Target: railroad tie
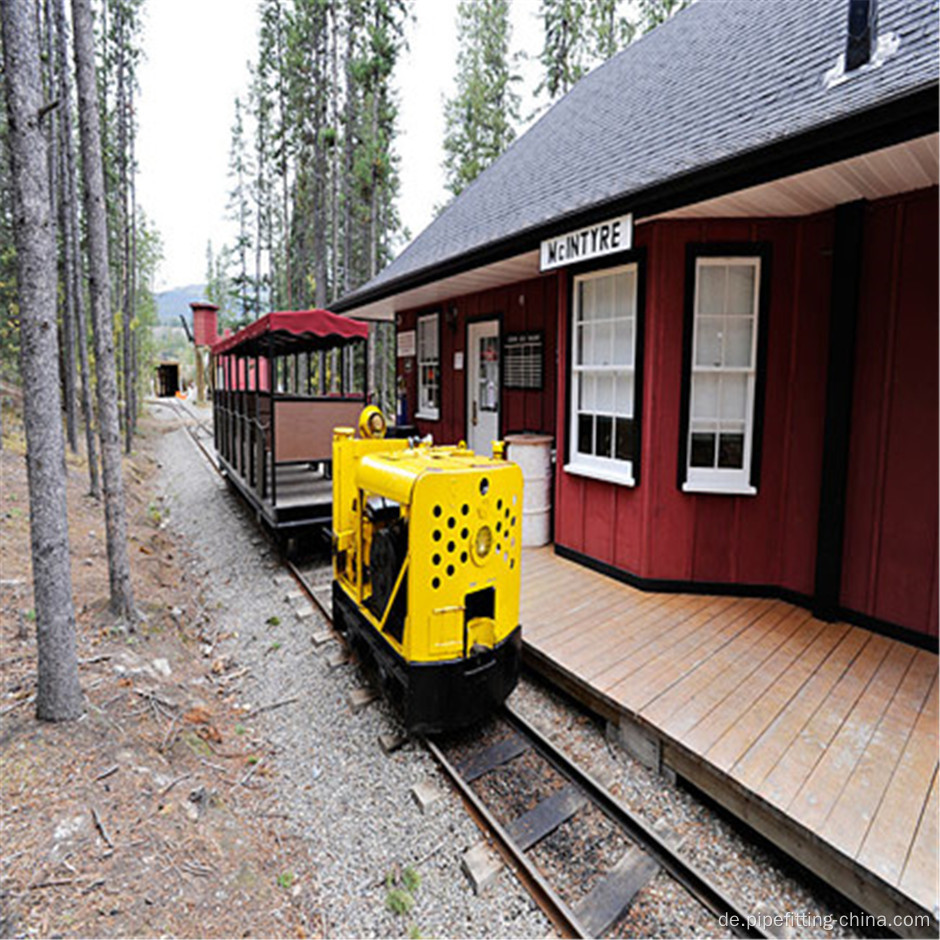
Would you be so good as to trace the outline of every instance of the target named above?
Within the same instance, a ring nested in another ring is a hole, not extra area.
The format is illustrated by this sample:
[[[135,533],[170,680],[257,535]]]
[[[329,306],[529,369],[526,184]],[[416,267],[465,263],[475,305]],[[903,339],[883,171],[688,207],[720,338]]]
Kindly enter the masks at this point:
[[[585,928],[588,936],[597,937],[607,931],[628,909],[636,895],[659,870],[659,863],[640,848],[636,846],[630,848],[609,873],[595,885],[591,892],[578,902],[574,909],[576,915]]]
[[[513,735],[471,755],[456,765],[456,769],[464,780],[469,783],[526,752],[530,745],[517,735]]]
[[[508,832],[513,841],[522,851],[526,851],[552,832],[576,813],[587,803],[587,799],[575,787],[567,786],[540,802],[532,809],[512,821],[508,827]]]

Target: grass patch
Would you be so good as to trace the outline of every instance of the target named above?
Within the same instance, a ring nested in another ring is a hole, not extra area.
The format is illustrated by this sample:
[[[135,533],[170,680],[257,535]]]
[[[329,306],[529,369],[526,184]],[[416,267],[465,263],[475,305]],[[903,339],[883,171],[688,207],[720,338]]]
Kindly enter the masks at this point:
[[[406,915],[414,908],[415,900],[411,893],[401,888],[392,888],[386,893],[385,903],[386,909],[397,915]]]

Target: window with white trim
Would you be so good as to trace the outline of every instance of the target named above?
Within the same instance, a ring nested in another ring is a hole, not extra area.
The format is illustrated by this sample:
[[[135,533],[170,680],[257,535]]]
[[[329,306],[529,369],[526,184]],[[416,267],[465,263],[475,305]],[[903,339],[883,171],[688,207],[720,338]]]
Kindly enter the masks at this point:
[[[639,441],[636,434],[635,405],[638,264],[632,263],[574,277],[573,284],[570,420],[569,425],[569,461],[565,467],[566,472],[634,485],[634,465]]]
[[[418,403],[416,417],[428,420],[438,420],[440,411],[440,383],[439,314],[435,313],[417,318],[417,333]]]
[[[760,257],[697,257],[695,266],[692,349],[686,475],[683,490],[689,492],[708,492],[754,495],[757,489],[751,483],[757,367],[761,262]]]

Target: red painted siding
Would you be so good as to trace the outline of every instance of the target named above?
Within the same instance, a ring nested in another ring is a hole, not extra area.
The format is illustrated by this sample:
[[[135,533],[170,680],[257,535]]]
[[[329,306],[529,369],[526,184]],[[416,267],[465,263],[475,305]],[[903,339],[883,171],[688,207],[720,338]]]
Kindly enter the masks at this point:
[[[873,204],[867,211],[853,406],[841,603],[849,609],[937,637],[938,395],[937,188]]]
[[[526,430],[555,434],[556,324],[555,308],[558,277],[550,275],[487,291],[455,297],[433,307],[400,312],[397,316],[397,332],[415,330],[418,316],[436,311],[440,313],[440,340],[442,380],[440,417],[438,421],[414,420],[422,434],[430,433],[440,443],[451,443],[466,437],[466,370],[453,370],[454,352],[463,352],[466,357],[466,326],[471,320],[501,317],[501,334],[534,330],[544,330],[543,391],[504,389],[501,396],[501,431],[505,434]],[[397,374],[405,383],[409,418],[413,420],[417,396],[416,360],[412,358],[408,369],[408,359],[398,359]],[[452,308],[457,310],[455,320],[447,314]]]
[[[647,250],[642,449],[641,480],[636,488],[618,487],[559,474],[556,490],[556,542],[647,579],[774,585],[803,594],[812,593],[825,399],[825,370],[832,228],[831,216],[797,220],[728,220],[657,222],[637,227],[635,242]],[[772,255],[770,310],[761,328],[769,330],[761,485],[757,497],[739,497],[684,494],[676,487],[685,295],[685,251],[689,242],[733,242],[770,242]],[[562,521],[569,516],[585,519],[581,530]],[[558,425],[564,428],[563,404],[559,405]],[[566,323],[566,312],[560,311],[559,324]]]
[[[464,351],[467,321],[500,314],[503,332],[545,330],[545,386],[542,392],[502,391],[502,433],[525,429],[557,434],[554,533],[556,543],[641,578],[668,581],[769,586],[811,598],[814,588],[824,429],[833,236],[833,213],[795,219],[663,220],[637,226],[634,243],[646,252],[642,408],[641,474],[636,488],[614,485],[564,473],[567,428],[568,274],[552,275],[441,303],[442,419],[417,424],[442,442],[465,437],[465,373],[453,371],[453,352]],[[873,203],[867,210],[847,502],[842,604],[850,610],[936,637],[938,581],[937,189]],[[686,250],[690,242],[761,242],[770,244],[770,303],[760,327],[767,336],[761,479],[757,496],[686,495],[677,486],[682,383]],[[412,410],[416,399],[416,372],[398,361]],[[398,331],[415,329],[416,310],[398,314]],[[453,329],[447,322],[450,307],[458,309]]]

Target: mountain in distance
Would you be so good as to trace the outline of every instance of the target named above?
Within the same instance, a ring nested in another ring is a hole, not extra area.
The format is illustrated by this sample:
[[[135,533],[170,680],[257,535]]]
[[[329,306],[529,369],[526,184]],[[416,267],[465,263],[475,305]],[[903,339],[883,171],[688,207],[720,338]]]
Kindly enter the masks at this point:
[[[193,301],[204,300],[206,285],[202,284],[191,285],[173,288],[155,294],[155,298],[158,321],[162,325],[170,325],[179,326],[179,315],[184,315],[188,322],[192,322],[191,311],[189,304]]]

